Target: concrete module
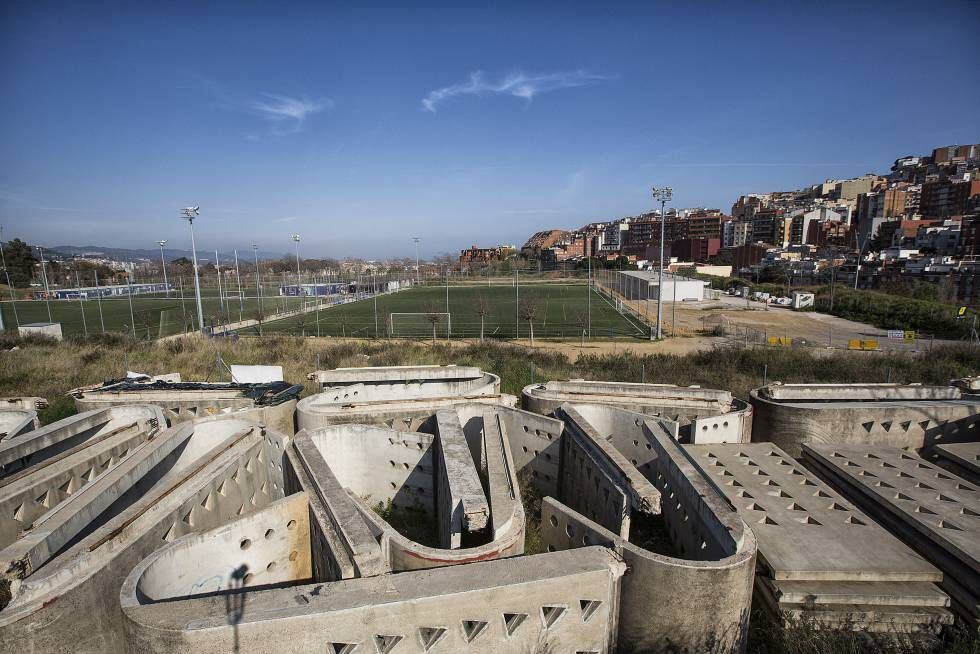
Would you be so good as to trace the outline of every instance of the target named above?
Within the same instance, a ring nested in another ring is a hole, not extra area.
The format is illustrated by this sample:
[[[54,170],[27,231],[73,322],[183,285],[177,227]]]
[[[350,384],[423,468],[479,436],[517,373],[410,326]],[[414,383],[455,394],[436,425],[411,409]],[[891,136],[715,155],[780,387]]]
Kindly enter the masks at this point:
[[[152,377],[130,378],[106,381],[102,384],[77,388],[67,394],[72,397],[79,412],[100,408],[130,404],[152,404],[162,408],[169,424],[213,416],[234,414],[239,418],[262,424],[277,432],[290,436],[295,432],[294,419],[296,401],[303,387],[281,382],[261,384],[247,384],[231,382],[183,382],[177,373]]]
[[[527,410],[549,415],[565,402],[615,406],[647,415],[668,419],[678,423],[678,438],[685,443],[749,442],[752,431],[752,407],[748,403],[733,396],[730,392],[693,386],[685,387],[666,384],[648,384],[578,380],[554,381],[526,386],[522,392],[522,406]]]
[[[442,366],[407,366],[403,367],[381,367],[347,368],[309,373],[308,378],[316,382],[322,392],[301,399],[297,407],[297,424],[300,430],[346,423],[376,424],[413,431],[439,408],[448,408],[456,404],[474,402],[512,407],[516,405],[516,397],[500,393],[500,378],[472,367]]]
[[[961,617],[975,626],[980,620],[980,487],[971,483],[909,451],[888,446],[844,446],[806,445],[803,449],[805,462],[873,518],[942,571],[942,587],[952,600],[952,606]]]
[[[759,544],[759,563],[755,586],[755,598],[776,620],[797,618],[805,615],[817,625],[835,628],[842,626],[869,631],[933,630],[952,621],[948,597],[934,585],[944,577],[940,571],[886,531],[821,480],[771,443],[755,443],[739,445],[692,445],[684,448],[698,467],[728,499],[755,533]]]
[[[980,412],[980,396],[965,394],[957,387],[890,384],[790,384],[774,383],[750,392],[750,400],[754,408],[753,441],[774,443],[791,456],[800,457],[802,444],[836,444],[885,445],[917,449],[950,442],[966,442],[980,439],[976,426]]]
[[[10,437],[15,436],[38,427],[39,423],[37,409],[47,406],[46,400],[35,397],[10,397],[8,398],[0,398],[0,441]]]
[[[260,509],[283,496],[281,460],[285,437],[248,421],[224,417],[185,422],[167,429],[160,409],[152,406],[125,406],[96,410],[26,434],[44,434],[30,443],[39,456],[17,458],[23,465],[0,481],[0,509],[3,539],[0,554],[0,651],[128,652],[118,594],[123,579],[138,562],[158,548],[190,532],[215,527]],[[66,449],[52,449],[51,443],[73,444]]]

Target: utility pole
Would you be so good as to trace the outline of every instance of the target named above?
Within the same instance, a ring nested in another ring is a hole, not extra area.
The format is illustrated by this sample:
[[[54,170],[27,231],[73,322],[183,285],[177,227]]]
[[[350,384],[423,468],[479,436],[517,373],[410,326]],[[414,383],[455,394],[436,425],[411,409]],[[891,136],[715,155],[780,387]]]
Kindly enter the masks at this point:
[[[241,282],[239,263],[237,248],[234,252],[235,267],[238,292],[240,307],[240,321],[243,321],[244,305],[244,300]]]
[[[104,317],[103,315],[101,299],[102,295],[99,281],[98,277],[97,270],[93,270],[94,274],[97,302],[99,313],[101,329],[103,334],[105,333]]]
[[[662,339],[663,297],[664,251],[665,231],[666,216],[665,211],[666,203],[672,200],[672,189],[669,185],[664,187],[653,187],[652,192],[653,198],[660,201],[661,205],[660,224],[661,231],[660,238],[660,255],[658,265],[658,288],[657,311],[656,340]],[[651,340],[653,340],[653,334],[651,330]]]
[[[168,299],[170,296],[170,291],[167,279],[166,267],[164,253],[164,247],[168,241],[166,240],[159,240],[158,244],[160,248],[161,256],[161,261],[163,273],[164,283]]]
[[[219,310],[225,317],[225,321],[227,321],[227,312],[225,307],[224,296],[222,290],[222,288],[219,255],[217,248],[215,251],[215,262],[217,281],[219,301]]]
[[[83,326],[84,333],[87,338],[88,335],[87,326],[84,309],[84,305],[82,301],[80,276],[76,261],[75,269],[76,275],[76,283],[78,290],[78,294],[79,304]],[[0,328],[2,328],[1,324]]]
[[[41,246],[36,247],[40,255],[40,259],[42,274],[42,280],[44,285],[45,295],[45,299],[49,321],[49,322],[53,322],[50,306],[50,294],[48,282],[46,274],[45,262]]]
[[[259,312],[261,316],[264,312],[260,281],[260,273],[257,255],[257,244],[253,243],[252,246],[255,263],[256,275],[256,285],[257,297],[259,305]]]
[[[587,292],[587,331],[590,341],[592,337],[591,324],[591,297],[593,285],[592,266],[592,259],[590,255],[588,259],[588,269]]]
[[[414,237],[413,240],[415,244],[416,250],[416,280],[418,286],[421,282],[420,271],[420,252],[419,247],[420,240],[418,237]]]
[[[194,275],[195,289],[198,319],[198,327],[203,335],[205,332],[205,328],[201,298],[199,275],[198,266],[196,255],[196,247],[193,228],[193,221],[199,214],[199,206],[194,207],[187,207],[182,210],[183,217],[188,221],[190,230]]]
[[[515,323],[516,327],[515,338],[519,338],[520,317],[519,296],[519,268],[515,267],[515,296],[516,300],[515,313],[516,321]]]
[[[295,242],[296,256],[297,278],[298,293],[301,283],[300,262],[299,245],[301,238],[299,234],[293,234],[291,239]]]

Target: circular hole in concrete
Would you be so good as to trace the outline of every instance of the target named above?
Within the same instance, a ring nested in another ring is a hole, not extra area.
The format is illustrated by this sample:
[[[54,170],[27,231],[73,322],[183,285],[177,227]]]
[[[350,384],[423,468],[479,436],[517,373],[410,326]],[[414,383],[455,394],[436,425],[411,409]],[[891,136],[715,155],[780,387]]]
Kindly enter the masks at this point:
[[[244,576],[243,581],[243,585],[248,585],[251,581],[253,577],[253,573],[248,573]]]
[[[575,534],[574,529],[571,525],[566,525],[565,529],[566,533],[569,538],[573,538]]]
[[[289,520],[286,525],[287,529],[291,529],[295,528],[296,524],[296,520]]]
[[[274,561],[272,562],[271,562],[267,565],[266,570],[268,572],[272,572],[276,569],[277,565],[275,561]]]
[[[265,535],[264,535],[266,539],[271,539],[275,534],[275,530],[270,528],[271,529],[266,530]]]
[[[251,543],[250,539],[245,538],[240,541],[240,549],[244,550],[248,549],[251,545]]]
[[[298,552],[294,551],[293,551],[289,554],[288,558],[290,562],[295,561],[298,557]]]
[[[550,519],[552,526],[557,527],[559,523],[558,522],[557,518],[555,516],[551,516]]]
[[[530,431],[528,426],[527,425],[523,425],[523,429],[525,433],[528,433]]]

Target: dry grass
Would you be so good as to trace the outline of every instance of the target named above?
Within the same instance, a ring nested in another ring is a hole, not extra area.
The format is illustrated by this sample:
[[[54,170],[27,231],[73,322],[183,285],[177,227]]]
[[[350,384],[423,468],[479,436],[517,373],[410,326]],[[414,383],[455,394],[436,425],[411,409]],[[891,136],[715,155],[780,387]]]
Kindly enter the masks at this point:
[[[47,398],[51,404],[44,418],[62,417],[72,407],[63,394],[73,388],[119,377],[129,370],[151,373],[179,372],[187,380],[228,380],[230,364],[282,365],[287,382],[309,384],[305,374],[318,368],[398,365],[447,364],[474,365],[501,376],[503,391],[518,394],[523,386],[540,380],[576,378],[671,383],[727,389],[743,398],[766,379],[793,382],[916,382],[945,384],[950,379],[980,372],[980,351],[968,345],[933,348],[928,358],[907,354],[836,353],[816,355],[806,350],[786,349],[719,348],[685,355],[624,353],[581,356],[573,363],[562,353],[544,349],[530,349],[505,343],[456,343],[413,341],[319,339],[280,335],[236,340],[190,338],[159,343],[136,341],[120,336],[110,335],[57,343],[0,337],[0,395],[35,395]]]

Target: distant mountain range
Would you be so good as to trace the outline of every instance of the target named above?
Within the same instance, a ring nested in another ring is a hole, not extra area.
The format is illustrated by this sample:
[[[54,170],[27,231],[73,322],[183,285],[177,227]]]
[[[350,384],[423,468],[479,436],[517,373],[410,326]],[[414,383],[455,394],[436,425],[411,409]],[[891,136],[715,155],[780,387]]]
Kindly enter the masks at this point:
[[[65,258],[69,259],[76,256],[102,257],[118,261],[159,260],[160,254],[159,249],[139,249],[117,248],[89,245],[84,246],[64,245],[45,248],[45,254],[54,258]],[[169,261],[183,257],[190,259],[192,255],[190,250],[164,248],[164,257]],[[280,259],[288,255],[258,250],[258,259],[265,260]],[[198,249],[198,260],[214,261],[214,251]],[[219,258],[222,263],[234,263],[234,252],[219,252]],[[252,260],[254,256],[251,249],[243,249],[238,252],[239,260]]]

